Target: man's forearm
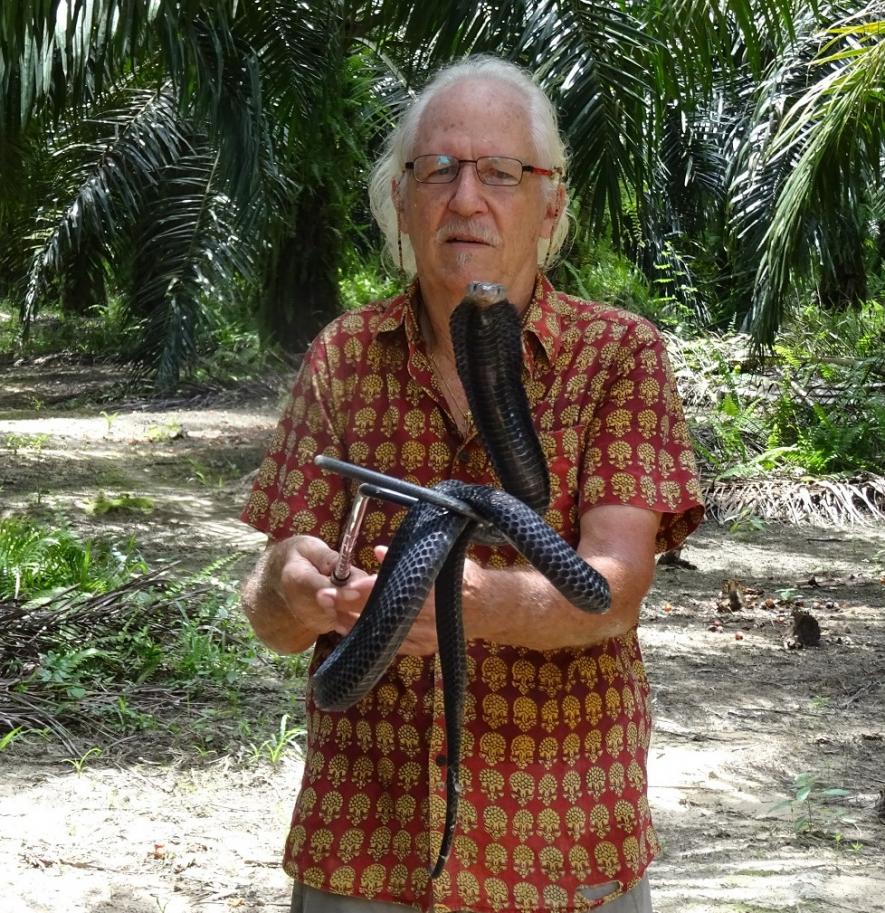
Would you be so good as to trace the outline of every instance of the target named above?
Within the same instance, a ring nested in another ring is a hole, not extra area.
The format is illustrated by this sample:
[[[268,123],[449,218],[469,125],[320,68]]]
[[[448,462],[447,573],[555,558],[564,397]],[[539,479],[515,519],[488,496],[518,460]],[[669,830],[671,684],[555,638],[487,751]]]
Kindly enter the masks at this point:
[[[464,600],[465,633],[468,639],[477,639],[540,650],[588,645],[625,634],[637,624],[640,604],[653,578],[653,566],[647,574],[639,573],[614,557],[600,556],[592,559],[592,565],[608,579],[612,593],[612,606],[607,612],[599,614],[583,612],[565,599],[546,578],[532,568],[485,569],[472,565],[465,577]]]

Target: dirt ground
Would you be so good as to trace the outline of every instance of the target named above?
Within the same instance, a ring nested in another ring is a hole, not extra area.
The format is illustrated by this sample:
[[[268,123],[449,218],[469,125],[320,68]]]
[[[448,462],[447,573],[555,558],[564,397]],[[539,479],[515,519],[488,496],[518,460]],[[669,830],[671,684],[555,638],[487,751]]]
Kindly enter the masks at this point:
[[[843,529],[745,524],[735,530],[706,523],[682,554],[696,568],[662,568],[643,608],[641,638],[654,688],[655,735],[650,758],[651,801],[664,852],[651,871],[656,913],[822,913],[826,911],[885,913],[885,529],[857,526]],[[180,753],[158,760],[146,736],[143,751],[129,743],[124,760],[110,751],[77,770],[57,751],[16,746],[0,754],[0,871],[5,875],[0,908],[5,913],[176,913],[288,909],[289,885],[277,862],[302,765],[294,750],[277,766],[225,756],[210,761]],[[278,394],[218,395],[206,403],[173,404],[161,411],[142,402],[109,399],[119,376],[113,367],[73,366],[51,361],[0,369],[0,511],[41,504],[83,533],[134,534],[149,559],[183,557],[197,566],[232,548],[244,553],[244,568],[263,542],[235,519],[279,407]],[[153,499],[154,511],[136,520],[91,515],[87,509],[101,491],[109,498],[125,493]],[[794,648],[792,609],[798,604],[817,618],[822,634],[818,647]]]

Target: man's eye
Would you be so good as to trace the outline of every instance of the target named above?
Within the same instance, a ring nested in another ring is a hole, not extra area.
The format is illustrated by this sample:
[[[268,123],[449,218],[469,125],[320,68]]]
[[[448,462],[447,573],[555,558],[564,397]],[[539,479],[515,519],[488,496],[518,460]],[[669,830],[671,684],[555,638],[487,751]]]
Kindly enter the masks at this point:
[[[483,172],[482,178],[486,183],[497,184],[510,184],[515,182],[514,175],[510,172],[498,169],[488,169]]]

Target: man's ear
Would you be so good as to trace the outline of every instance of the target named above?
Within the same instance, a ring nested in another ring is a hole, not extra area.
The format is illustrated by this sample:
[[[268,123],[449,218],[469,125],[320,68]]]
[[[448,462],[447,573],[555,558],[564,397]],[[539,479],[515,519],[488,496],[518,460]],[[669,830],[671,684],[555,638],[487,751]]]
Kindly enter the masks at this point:
[[[548,197],[543,227],[541,233],[541,237],[546,238],[550,238],[554,233],[557,225],[564,216],[568,203],[568,197],[565,186],[560,182],[556,186],[555,192]]]
[[[396,212],[401,214],[403,210],[403,204],[400,189],[400,181],[395,177],[391,179],[391,196]]]

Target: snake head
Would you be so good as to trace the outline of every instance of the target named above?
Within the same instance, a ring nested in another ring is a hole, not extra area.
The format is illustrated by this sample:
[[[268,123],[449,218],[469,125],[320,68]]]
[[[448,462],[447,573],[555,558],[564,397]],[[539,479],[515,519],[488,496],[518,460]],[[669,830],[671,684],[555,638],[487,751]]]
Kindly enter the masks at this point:
[[[497,283],[477,281],[473,281],[468,284],[465,297],[469,299],[474,303],[480,306],[487,306],[506,299],[506,290],[504,286]]]

